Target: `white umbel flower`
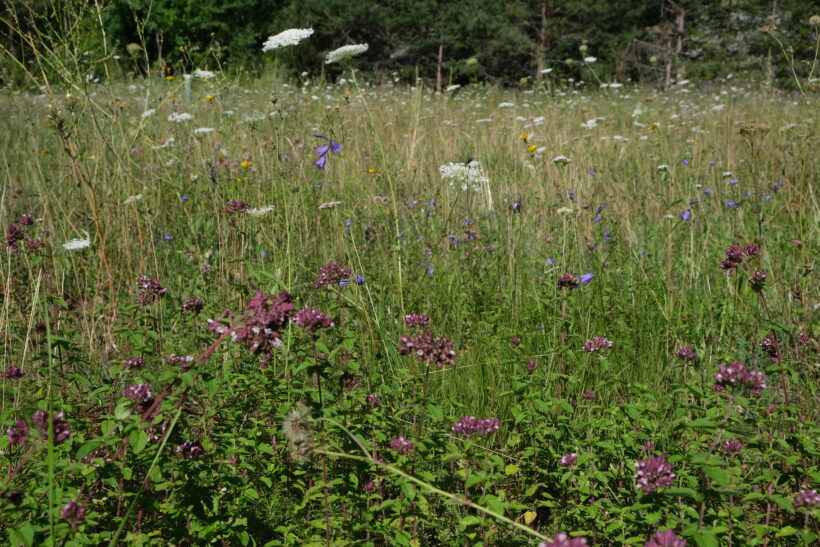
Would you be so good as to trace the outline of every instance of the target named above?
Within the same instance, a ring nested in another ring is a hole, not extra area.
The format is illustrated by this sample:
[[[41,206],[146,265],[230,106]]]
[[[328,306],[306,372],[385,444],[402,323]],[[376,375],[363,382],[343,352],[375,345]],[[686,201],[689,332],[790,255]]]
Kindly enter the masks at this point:
[[[210,133],[216,130],[214,128],[206,127],[200,127],[193,130],[194,135]]]
[[[193,78],[202,79],[210,79],[215,77],[215,72],[200,69],[196,69],[192,74]]]
[[[565,165],[571,162],[571,159],[563,155],[559,155],[552,159],[552,163],[556,165]]]
[[[439,171],[444,180],[448,180],[451,187],[459,186],[464,191],[470,189],[474,191],[479,191],[482,185],[488,184],[489,180],[478,161],[472,161],[468,164],[460,163],[451,163],[440,166]]]
[[[87,234],[85,238],[76,238],[69,241],[63,244],[63,249],[70,251],[82,249],[91,246],[91,241]]]
[[[191,114],[183,112],[184,113],[173,113],[167,117],[169,122],[173,122],[178,123],[189,121],[193,119],[193,117]]]
[[[126,204],[125,205],[133,203],[133,202],[141,200],[143,197],[142,193],[128,197],[125,201],[124,199],[123,204]]]
[[[283,47],[295,45],[307,38],[311,36],[314,32],[313,28],[301,29],[294,28],[283,31],[276,35],[270,36],[263,45],[262,51],[266,52]]]
[[[596,62],[597,60],[597,58],[593,56],[588,56],[583,59],[585,63],[590,64],[592,64]]]
[[[258,208],[248,209],[246,214],[257,217],[263,216],[274,209],[274,207],[269,205],[270,206],[265,206]]]
[[[368,50],[369,46],[368,44],[355,44],[353,45],[346,45],[328,53],[325,63],[328,64],[359,55]]]

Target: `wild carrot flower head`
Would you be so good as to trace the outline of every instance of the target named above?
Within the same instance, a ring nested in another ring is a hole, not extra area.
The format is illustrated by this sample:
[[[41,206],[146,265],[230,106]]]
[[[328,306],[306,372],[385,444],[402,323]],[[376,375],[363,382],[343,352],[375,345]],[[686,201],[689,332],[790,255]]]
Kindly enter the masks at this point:
[[[645,493],[653,492],[661,488],[669,487],[676,475],[672,470],[672,466],[667,460],[665,456],[652,456],[647,459],[634,463],[637,470],[634,476],[636,480],[636,487],[640,489]]]
[[[329,52],[324,63],[329,64],[341,61],[361,54],[367,51],[369,47],[365,42],[364,44],[360,44],[346,45]]]
[[[672,529],[656,532],[649,541],[644,544],[644,547],[686,547],[686,541],[677,536]]]
[[[333,320],[327,316],[318,309],[312,309],[306,306],[306,307],[296,312],[293,317],[293,322],[310,333],[314,333],[320,329],[334,326]]]
[[[330,262],[321,266],[319,275],[313,284],[313,288],[318,288],[330,286],[336,286],[349,279],[353,272],[352,270],[345,268],[340,264],[336,262]]]
[[[538,544],[538,547],[587,547],[589,544],[586,538],[582,537],[571,537],[564,533],[558,533],[552,539]]]
[[[284,47],[296,45],[310,36],[315,32],[312,28],[301,29],[293,28],[268,37],[262,48],[263,53]]]

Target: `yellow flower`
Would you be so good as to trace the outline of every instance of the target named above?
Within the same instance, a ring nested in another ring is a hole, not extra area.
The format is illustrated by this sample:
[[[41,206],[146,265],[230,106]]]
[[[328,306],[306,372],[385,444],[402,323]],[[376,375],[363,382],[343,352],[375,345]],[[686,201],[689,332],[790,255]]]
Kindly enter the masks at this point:
[[[241,166],[244,168],[248,168],[252,165],[252,161],[245,160],[247,161],[241,161]]]
[[[533,152],[537,149],[537,146],[535,145],[532,145],[528,146],[527,150],[532,153]]]
[[[213,95],[206,95],[206,100],[211,101],[215,98],[214,97]]]
[[[377,170],[374,168],[369,168],[368,171],[368,173],[372,174],[376,174]]]
[[[529,135],[527,134],[520,134],[518,138],[525,141],[529,138]]]
[[[120,109],[123,109],[125,107],[125,103],[121,102],[120,101],[119,105],[118,105]]]
[[[174,76],[172,75],[168,75],[164,78],[168,81],[172,81],[174,80]]]

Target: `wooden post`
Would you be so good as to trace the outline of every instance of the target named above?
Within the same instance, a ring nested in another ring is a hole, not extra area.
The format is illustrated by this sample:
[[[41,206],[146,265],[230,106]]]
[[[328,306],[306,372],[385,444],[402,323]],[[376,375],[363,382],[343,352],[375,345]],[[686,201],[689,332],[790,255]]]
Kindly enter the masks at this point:
[[[440,94],[442,90],[442,64],[443,60],[444,48],[442,44],[439,45],[438,56],[436,74],[436,93]]]

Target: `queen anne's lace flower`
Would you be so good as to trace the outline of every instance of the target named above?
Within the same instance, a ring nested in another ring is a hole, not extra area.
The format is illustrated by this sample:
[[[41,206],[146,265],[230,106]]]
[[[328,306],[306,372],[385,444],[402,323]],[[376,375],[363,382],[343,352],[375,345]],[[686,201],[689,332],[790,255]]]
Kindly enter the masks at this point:
[[[451,163],[440,166],[439,171],[441,175],[444,179],[449,181],[451,187],[459,186],[464,191],[470,189],[474,191],[479,191],[482,185],[490,182],[478,161],[470,161],[466,164],[460,163]]]
[[[325,63],[328,64],[336,62],[355,56],[359,55],[367,51],[369,47],[368,44],[356,44],[354,45],[346,45],[328,53]]]
[[[294,28],[286,30],[276,35],[270,36],[263,45],[262,51],[266,52],[283,47],[295,45],[307,38],[311,36],[314,32],[313,28],[301,29]]]

